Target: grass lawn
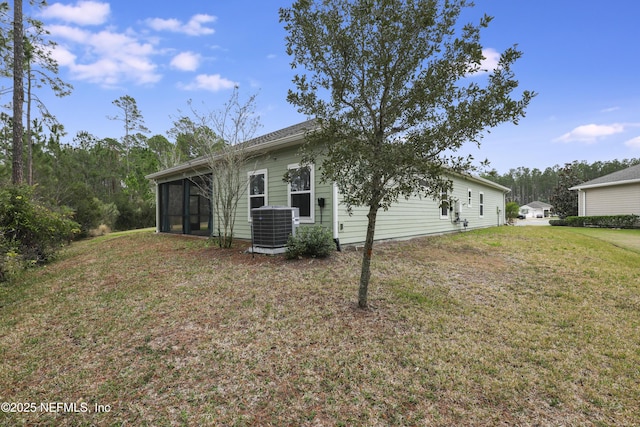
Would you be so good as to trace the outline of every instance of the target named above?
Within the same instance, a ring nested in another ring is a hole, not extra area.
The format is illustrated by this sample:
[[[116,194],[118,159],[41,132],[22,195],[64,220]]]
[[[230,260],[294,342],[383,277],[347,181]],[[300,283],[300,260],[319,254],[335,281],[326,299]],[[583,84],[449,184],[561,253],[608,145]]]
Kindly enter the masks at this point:
[[[640,229],[614,229],[592,228],[574,228],[573,231],[582,234],[606,241],[620,247],[640,252]]]
[[[101,425],[358,426],[495,426],[640,426],[640,253],[566,227],[503,227],[452,235],[376,245],[368,312],[355,308],[361,252],[345,251],[325,260],[286,261],[282,258],[245,255],[240,248],[225,251],[210,247],[205,240],[145,232],[111,236],[72,244],[56,263],[29,271],[17,284],[0,286],[0,401],[15,403],[10,409],[22,409],[35,402],[35,412],[0,412],[0,425]]]

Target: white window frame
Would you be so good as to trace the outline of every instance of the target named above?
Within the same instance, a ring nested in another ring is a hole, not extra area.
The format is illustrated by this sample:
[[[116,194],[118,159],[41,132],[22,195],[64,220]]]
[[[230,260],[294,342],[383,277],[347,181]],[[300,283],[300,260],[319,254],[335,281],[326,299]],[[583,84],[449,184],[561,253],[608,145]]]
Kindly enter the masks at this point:
[[[248,217],[248,221],[251,222],[251,198],[259,195],[251,196],[251,177],[254,176],[264,174],[264,194],[260,195],[264,197],[264,206],[268,206],[268,169],[261,169],[259,170],[251,171],[247,172],[247,201],[248,205],[247,207]]]
[[[300,223],[306,223],[310,224],[315,223],[315,185],[314,164],[306,165],[309,170],[310,177],[310,190],[297,192],[292,194],[302,194],[309,193],[310,195],[310,216],[306,217],[300,216]],[[291,188],[291,183],[289,182],[287,186],[287,194],[288,206],[292,208],[291,199],[292,193]],[[287,167],[289,171],[301,168],[300,163],[290,164]]]
[[[472,207],[472,189],[470,188],[467,189],[468,200],[467,205],[468,207]]]
[[[440,204],[438,207],[439,211],[440,219],[445,220],[449,219],[450,205],[450,198],[447,190],[445,189],[440,191]],[[447,204],[446,209],[446,215],[443,215],[443,204],[445,203]]]
[[[484,192],[479,192],[479,217],[482,218],[484,217]]]

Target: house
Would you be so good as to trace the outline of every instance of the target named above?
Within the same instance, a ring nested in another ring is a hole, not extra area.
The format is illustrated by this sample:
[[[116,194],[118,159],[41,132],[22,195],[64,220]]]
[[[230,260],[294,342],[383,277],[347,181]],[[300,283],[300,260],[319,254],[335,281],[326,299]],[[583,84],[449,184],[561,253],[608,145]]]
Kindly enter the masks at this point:
[[[233,236],[242,239],[251,239],[251,209],[263,206],[286,206],[299,208],[300,226],[319,225],[329,228],[337,244],[355,244],[365,241],[367,222],[367,208],[354,207],[350,215],[341,201],[341,196],[335,184],[321,182],[318,164],[300,169],[299,147],[303,144],[306,132],[313,128],[315,121],[308,121],[244,142],[245,149],[253,154],[251,162],[241,172],[247,176],[247,191],[239,202]],[[510,189],[477,176],[452,174],[453,190],[443,195],[441,200],[416,196],[407,200],[403,199],[386,211],[380,211],[377,218],[376,240],[403,238],[501,225],[505,223],[505,195]],[[215,218],[202,184],[209,172],[207,159],[199,158],[177,166],[151,174],[147,178],[154,181],[157,187],[156,219],[158,232],[189,234],[208,236],[215,235]],[[293,171],[300,178],[290,184],[282,178]]]
[[[600,216],[640,214],[640,164],[592,180],[570,188],[578,191],[578,216]]]
[[[519,212],[522,215],[526,218],[545,218],[550,216],[550,212],[553,206],[547,203],[538,201],[534,201],[520,207]]]

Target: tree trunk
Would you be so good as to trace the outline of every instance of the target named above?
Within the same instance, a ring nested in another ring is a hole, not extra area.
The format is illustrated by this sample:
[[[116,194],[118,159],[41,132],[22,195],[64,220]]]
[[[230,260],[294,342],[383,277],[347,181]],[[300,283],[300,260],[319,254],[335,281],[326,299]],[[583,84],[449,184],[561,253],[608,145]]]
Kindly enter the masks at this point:
[[[379,207],[377,206],[370,206],[369,212],[367,216],[368,218],[368,225],[362,262],[358,298],[358,304],[360,308],[367,308],[368,304],[367,302],[368,296],[368,287],[371,273],[370,268],[373,248],[375,227],[377,214]]]
[[[13,43],[14,41],[13,74],[13,132],[12,147],[13,151],[12,156],[12,183],[18,185],[22,184],[24,178],[23,171],[23,127],[22,120],[24,96],[23,81],[24,74],[23,29],[22,0],[15,0],[14,3]]]
[[[31,91],[32,87],[31,82],[31,65],[29,62],[27,65],[27,103],[26,126],[27,148],[27,182],[29,186],[33,185],[33,145],[31,125]]]

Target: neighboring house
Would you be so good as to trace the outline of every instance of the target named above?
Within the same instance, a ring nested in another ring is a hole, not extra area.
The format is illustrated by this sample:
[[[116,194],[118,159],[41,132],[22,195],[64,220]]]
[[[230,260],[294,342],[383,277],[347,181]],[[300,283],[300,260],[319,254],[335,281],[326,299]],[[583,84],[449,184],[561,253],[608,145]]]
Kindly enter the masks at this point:
[[[600,216],[640,214],[640,165],[636,165],[623,170],[612,173],[570,188],[578,191],[578,216]]]
[[[313,127],[314,121],[307,121],[245,142],[246,148],[255,155],[242,172],[247,175],[247,191],[239,202],[234,232],[236,238],[251,239],[250,209],[262,206],[280,206],[299,207],[301,225],[321,225],[330,229],[337,244],[351,244],[365,242],[368,208],[354,207],[350,215],[341,203],[342,198],[335,184],[321,182],[318,165],[311,165],[308,170],[300,170],[299,148],[304,142],[305,133]],[[403,238],[501,225],[505,223],[505,195],[510,189],[477,176],[452,174],[453,190],[442,195],[440,200],[416,196],[406,200],[402,198],[387,211],[380,210],[377,218],[375,240]],[[208,164],[207,159],[201,158],[146,176],[157,185],[157,231],[183,234],[214,235],[216,228],[208,199],[199,183],[206,179]],[[283,177],[292,170],[297,170],[297,179],[292,183],[284,182]]]
[[[552,208],[552,205],[542,202],[538,201],[534,201],[520,207],[519,213],[526,218],[545,218],[550,216],[550,212]]]

